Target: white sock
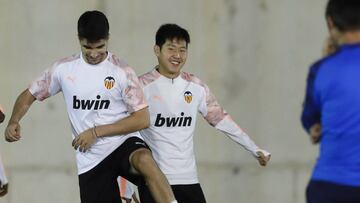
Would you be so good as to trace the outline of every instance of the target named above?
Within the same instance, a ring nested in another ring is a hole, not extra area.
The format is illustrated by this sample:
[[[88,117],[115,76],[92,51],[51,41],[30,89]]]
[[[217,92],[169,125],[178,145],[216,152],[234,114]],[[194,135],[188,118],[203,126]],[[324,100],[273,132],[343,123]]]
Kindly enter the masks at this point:
[[[171,201],[173,202],[169,202],[172,203],[179,203],[175,200]]]

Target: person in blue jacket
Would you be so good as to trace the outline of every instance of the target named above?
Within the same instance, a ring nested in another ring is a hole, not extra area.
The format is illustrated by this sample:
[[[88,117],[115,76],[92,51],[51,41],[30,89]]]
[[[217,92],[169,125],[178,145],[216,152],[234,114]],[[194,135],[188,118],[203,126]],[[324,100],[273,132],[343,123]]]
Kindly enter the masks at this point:
[[[306,198],[308,203],[360,203],[360,0],[329,0],[327,4],[325,16],[329,31],[330,37],[328,41],[328,55],[312,65],[309,71],[304,105],[301,119],[303,127],[310,135],[312,142],[320,144],[320,152],[309,183],[306,190]]]

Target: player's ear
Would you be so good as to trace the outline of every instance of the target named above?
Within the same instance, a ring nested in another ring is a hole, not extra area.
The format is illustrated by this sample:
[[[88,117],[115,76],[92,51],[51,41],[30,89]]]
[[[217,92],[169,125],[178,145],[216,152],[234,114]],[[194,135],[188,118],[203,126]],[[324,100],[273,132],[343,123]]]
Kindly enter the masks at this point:
[[[156,56],[160,56],[160,47],[158,45],[154,45],[154,49],[153,47],[154,51],[154,52]]]
[[[331,17],[329,16],[327,16],[326,19],[328,28],[330,31],[335,28],[335,26],[333,21]]]

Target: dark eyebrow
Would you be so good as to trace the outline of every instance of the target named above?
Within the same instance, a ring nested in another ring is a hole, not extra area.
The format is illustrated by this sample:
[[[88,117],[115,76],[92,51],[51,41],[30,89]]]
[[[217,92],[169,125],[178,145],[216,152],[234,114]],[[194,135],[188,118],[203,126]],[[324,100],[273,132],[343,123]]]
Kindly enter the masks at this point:
[[[101,48],[105,46],[105,44],[102,44],[96,47],[97,48]]]
[[[87,49],[91,49],[92,47],[87,45],[83,45],[83,47]],[[101,48],[105,46],[105,44],[102,44],[96,47],[94,48]]]
[[[168,44],[164,46],[170,47],[177,48],[177,46],[173,44]],[[185,46],[181,46],[178,48],[183,49],[187,49],[187,47]]]

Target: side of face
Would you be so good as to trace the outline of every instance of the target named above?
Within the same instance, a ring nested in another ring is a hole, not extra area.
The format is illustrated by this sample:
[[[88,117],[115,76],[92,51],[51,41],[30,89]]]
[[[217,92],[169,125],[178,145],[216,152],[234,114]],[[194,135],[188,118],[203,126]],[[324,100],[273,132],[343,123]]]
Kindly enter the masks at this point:
[[[339,44],[340,42],[340,41],[342,34],[335,25],[332,19],[330,18],[332,17],[327,17],[326,19],[330,37],[331,37],[331,39],[335,44]]]
[[[177,76],[180,72],[186,61],[188,52],[187,49],[187,44],[185,40],[181,39],[173,39],[171,40],[167,39],[164,44],[160,47],[156,45],[154,47],[154,51],[156,56],[157,56],[159,64],[160,73],[164,73],[169,76]]]
[[[104,60],[105,60],[107,56],[108,40],[109,39],[101,39],[97,41],[93,42],[91,42],[86,39],[79,39],[81,50],[84,60],[88,63],[92,65],[95,65],[100,63]]]

